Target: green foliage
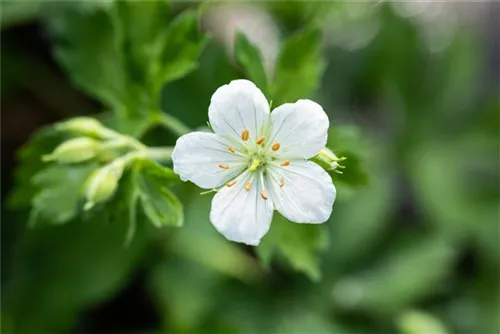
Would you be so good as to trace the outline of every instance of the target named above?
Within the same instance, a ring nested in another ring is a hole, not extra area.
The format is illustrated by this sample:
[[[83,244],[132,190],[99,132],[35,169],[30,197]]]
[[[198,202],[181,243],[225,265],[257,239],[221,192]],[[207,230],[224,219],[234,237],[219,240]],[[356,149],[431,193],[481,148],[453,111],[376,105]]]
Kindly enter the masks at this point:
[[[238,33],[236,37],[235,50],[235,56],[237,61],[244,69],[249,79],[259,86],[276,107],[286,102],[294,102],[299,99],[310,97],[318,86],[325,68],[325,61],[322,56],[321,51],[321,31],[316,28],[307,28],[292,35],[283,42],[277,61],[274,75],[268,80],[260,51],[256,46],[247,39],[243,33]]]
[[[164,84],[181,78],[197,68],[197,60],[207,41],[207,37],[199,32],[197,14],[189,9],[171,20],[169,16],[169,7],[165,1],[159,1],[142,3],[117,1],[105,6],[83,10],[77,6],[62,7],[54,11],[47,21],[49,29],[56,42],[55,49],[56,56],[76,84],[109,107],[116,117],[114,126],[128,133],[136,134],[153,121],[159,112],[161,88]]]
[[[275,214],[270,231],[263,239],[257,250],[259,256],[264,263],[269,266],[271,262],[272,255],[276,252],[284,257],[294,269],[305,273],[311,279],[317,282],[321,277],[321,272],[319,264],[318,252],[324,250],[328,244],[327,232],[323,226],[293,223],[288,221],[280,215]]]
[[[54,48],[55,56],[68,73],[75,84],[84,89],[86,93],[103,102],[117,112],[126,113],[126,104],[128,99],[129,81],[125,55],[120,49],[123,37],[123,33],[111,19],[110,8],[103,9],[97,8],[84,11],[74,7],[67,7],[51,15],[48,26],[57,43]]]
[[[401,245],[394,245],[388,255],[380,259],[370,268],[365,272],[357,273],[338,282],[334,289],[334,300],[340,306],[346,308],[354,308],[379,314],[388,315],[396,313],[430,294],[436,293],[440,283],[444,283],[451,270],[456,253],[453,246],[445,240],[438,238],[420,240]]]
[[[158,73],[160,82],[169,82],[180,78],[186,75],[195,69],[198,65],[197,60],[201,52],[208,41],[208,37],[200,32],[198,26],[198,17],[196,12],[192,11],[185,11],[174,19],[169,27],[159,39],[159,58],[160,68]]]
[[[259,49],[247,39],[247,37],[242,32],[238,32],[236,36],[236,40],[234,52],[238,63],[244,68],[249,79],[255,83],[267,96],[268,93],[268,79],[263,63],[262,56]]]
[[[29,207],[32,198],[39,189],[30,181],[35,174],[46,166],[41,157],[44,155],[49,154],[64,137],[62,133],[54,132],[52,127],[47,127],[38,131],[29,142],[22,147],[17,153],[18,165],[15,175],[16,186],[9,195],[8,201],[10,208],[19,209]]]
[[[170,169],[164,167],[150,160],[141,160],[135,168],[133,177],[136,184],[136,190],[141,201],[144,212],[155,227],[170,226],[181,226],[183,223],[183,213],[182,204],[172,192],[166,187],[178,181],[178,176]]]
[[[311,95],[318,86],[325,67],[325,61],[322,56],[321,51],[321,31],[316,28],[308,28],[295,34],[287,39],[282,46],[277,62],[274,77],[270,89],[273,102],[278,106],[285,102],[294,102],[299,99],[310,97]]]
[[[31,180],[37,191],[32,200],[31,204],[32,208],[30,218],[30,226],[34,226],[41,223],[46,224],[60,224],[65,223],[75,218],[80,211],[81,198],[83,185],[91,173],[95,168],[97,164],[85,164],[72,166],[54,165],[44,168],[33,176]]]
[[[144,229],[139,233],[129,247],[123,248],[125,225],[121,223],[117,224],[109,224],[109,212],[102,211],[84,221],[77,220],[65,225],[43,229],[29,229],[21,234],[13,256],[14,266],[8,277],[13,279],[3,279],[2,311],[13,319],[13,333],[43,332],[41,333],[66,332],[72,327],[80,314],[86,309],[111,297],[123,288],[128,282],[128,278],[134,271],[145,249],[147,239]]]

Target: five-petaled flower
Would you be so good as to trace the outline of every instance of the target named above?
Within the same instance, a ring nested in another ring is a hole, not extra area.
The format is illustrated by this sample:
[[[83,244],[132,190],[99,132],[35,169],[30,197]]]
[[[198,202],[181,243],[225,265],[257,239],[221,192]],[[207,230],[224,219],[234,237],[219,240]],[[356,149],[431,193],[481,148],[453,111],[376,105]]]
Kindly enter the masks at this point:
[[[329,175],[319,165],[307,160],[317,154],[326,144],[329,121],[321,106],[311,100],[299,100],[294,103],[286,103],[270,112],[270,107],[264,95],[252,82],[245,80],[236,80],[219,88],[212,97],[209,109],[209,120],[214,133],[200,132],[189,133],[179,138],[172,155],[174,170],[184,182],[188,180],[202,188],[211,189],[220,187],[213,199],[210,215],[210,219],[215,228],[229,240],[256,246],[269,229],[274,208],[290,221],[300,223],[321,223],[329,219],[336,194],[336,190]]]

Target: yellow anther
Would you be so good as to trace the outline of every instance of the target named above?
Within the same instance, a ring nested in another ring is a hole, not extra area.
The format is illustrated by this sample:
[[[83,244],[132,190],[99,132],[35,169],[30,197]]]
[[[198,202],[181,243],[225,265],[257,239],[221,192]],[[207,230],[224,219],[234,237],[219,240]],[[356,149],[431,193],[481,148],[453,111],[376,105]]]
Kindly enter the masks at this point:
[[[257,139],[256,143],[257,145],[261,145],[264,141],[265,140],[265,136],[261,136],[261,137]]]
[[[286,160],[284,161],[279,165],[283,167],[288,166],[290,165],[290,161],[288,160]]]
[[[241,139],[245,141],[247,141],[249,138],[249,131],[245,129],[245,130],[242,131],[241,135]]]
[[[265,193],[264,190],[265,189],[261,189],[260,193],[261,197],[265,200],[269,199],[268,198]]]
[[[218,166],[223,169],[228,169],[231,167],[229,165],[223,164],[219,164]]]
[[[252,172],[256,170],[260,165],[261,164],[261,160],[259,159],[253,159],[252,163],[249,168],[249,171],[253,171]]]
[[[246,191],[250,191],[252,183],[251,182],[247,182],[244,187]]]
[[[236,182],[236,180],[232,180],[230,181],[225,185],[228,187],[229,187],[233,186]]]
[[[228,152],[229,150],[232,154],[233,153],[235,152],[235,148],[233,146],[229,146],[228,148]]]
[[[280,146],[281,145],[277,142],[272,145],[272,150],[275,151],[279,150]]]
[[[284,178],[280,179],[279,184],[280,187],[283,187],[284,185],[284,179],[282,179]]]

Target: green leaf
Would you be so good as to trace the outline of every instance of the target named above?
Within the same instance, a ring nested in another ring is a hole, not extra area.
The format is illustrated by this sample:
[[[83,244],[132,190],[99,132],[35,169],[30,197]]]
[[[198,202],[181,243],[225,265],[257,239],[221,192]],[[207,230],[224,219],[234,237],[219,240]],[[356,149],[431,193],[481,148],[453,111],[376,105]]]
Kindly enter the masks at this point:
[[[303,272],[313,281],[318,281],[321,277],[321,272],[319,266],[318,252],[325,249],[328,243],[328,239],[327,232],[324,226],[305,224],[299,224],[290,222],[280,215],[275,214],[270,230],[267,235],[263,238],[261,244],[257,247],[257,252],[260,258],[265,264],[269,265],[272,255],[276,252],[283,256],[295,270]]]
[[[309,28],[295,34],[286,40],[282,48],[277,62],[274,79],[271,88],[271,98],[277,106],[285,102],[294,102],[299,99],[310,97],[311,95],[318,86],[325,68],[325,61],[321,54],[321,33],[319,29],[313,28]]]
[[[165,167],[154,161],[149,159],[141,159],[136,162],[136,166],[140,169],[141,172],[147,174],[149,178],[153,179],[157,183],[167,187],[175,184],[180,182],[179,176],[172,171],[172,169]]]
[[[118,1],[115,3],[117,23],[124,32],[124,40],[123,51],[127,54],[129,68],[133,80],[137,82],[142,82],[146,85],[151,83],[149,78],[151,70],[158,65],[159,60],[158,54],[155,54],[154,49],[155,45],[160,37],[162,32],[166,29],[169,21],[168,15],[170,10],[169,5],[166,1],[147,1],[143,2],[127,1]],[[146,87],[150,90],[154,87]]]
[[[65,223],[72,219],[78,214],[79,210],[83,184],[91,173],[97,166],[93,163],[89,164],[73,165],[52,165],[42,170],[35,175],[32,180],[33,184],[37,187],[38,191],[32,199],[32,210],[30,216],[30,226],[34,226],[40,223],[60,224]]]
[[[255,83],[264,93],[267,93],[268,85],[268,81],[263,63],[261,52],[255,45],[248,40],[244,33],[238,31],[236,38],[235,48],[234,50],[236,59],[238,62],[245,70],[249,79]]]
[[[178,181],[178,177],[173,171],[154,162],[146,160],[143,160],[134,172],[134,176],[142,206],[145,214],[156,227],[169,226],[182,226],[184,218],[182,204],[179,199],[166,187]]]
[[[198,66],[197,60],[208,40],[208,39],[200,30],[198,26],[198,18],[197,13],[191,10],[186,10],[172,21],[167,30],[160,35],[157,46],[157,52],[159,52],[159,66],[153,74],[153,78],[160,84],[164,84],[183,77],[193,70]]]
[[[123,35],[113,20],[110,14],[110,8],[90,8],[84,10],[73,7],[64,7],[64,9],[56,11],[51,15],[48,21],[48,27],[56,42],[54,49],[57,58],[74,82],[86,92],[116,110],[122,110],[128,97],[128,80],[126,68],[126,60],[121,49],[123,39]]]

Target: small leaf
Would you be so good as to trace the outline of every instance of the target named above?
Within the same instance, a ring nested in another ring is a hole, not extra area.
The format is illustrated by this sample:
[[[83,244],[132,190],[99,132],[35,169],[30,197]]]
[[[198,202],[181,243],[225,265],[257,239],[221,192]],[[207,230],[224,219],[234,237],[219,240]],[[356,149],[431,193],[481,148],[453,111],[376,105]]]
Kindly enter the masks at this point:
[[[287,39],[284,44],[280,53],[277,63],[274,80],[271,87],[271,96],[276,106],[286,102],[294,102],[299,99],[310,97],[319,84],[321,78],[325,67],[325,61],[320,52],[321,42],[321,33],[319,29],[311,28],[299,32]]]
[[[180,181],[179,176],[172,171],[172,169],[165,167],[154,161],[149,159],[141,159],[136,162],[137,166],[142,172],[148,174],[149,177],[153,179],[158,183],[164,186],[170,186],[175,184]]]
[[[134,177],[138,187],[139,195],[144,212],[146,215],[156,227],[169,226],[182,226],[184,217],[182,205],[178,198],[166,187],[178,180],[177,175],[168,168],[164,167],[153,162],[147,162],[144,159],[138,167]]]
[[[260,50],[248,40],[244,33],[238,32],[236,37],[235,50],[235,56],[238,62],[245,70],[249,79],[255,83],[264,93],[267,93],[268,82]]]
[[[326,227],[307,224],[299,224],[290,222],[280,215],[276,214],[271,225],[270,231],[263,239],[257,250],[258,255],[265,264],[269,265],[271,259],[274,253],[277,252],[286,258],[293,268],[306,274],[311,280],[318,281],[321,277],[321,272],[319,266],[318,252],[324,249],[328,243]]]
[[[160,55],[160,64],[157,72],[152,75],[159,84],[164,84],[183,77],[196,68],[198,64],[197,59],[209,39],[198,29],[198,17],[195,11],[187,10],[176,17],[165,32],[159,36],[157,48]]]

